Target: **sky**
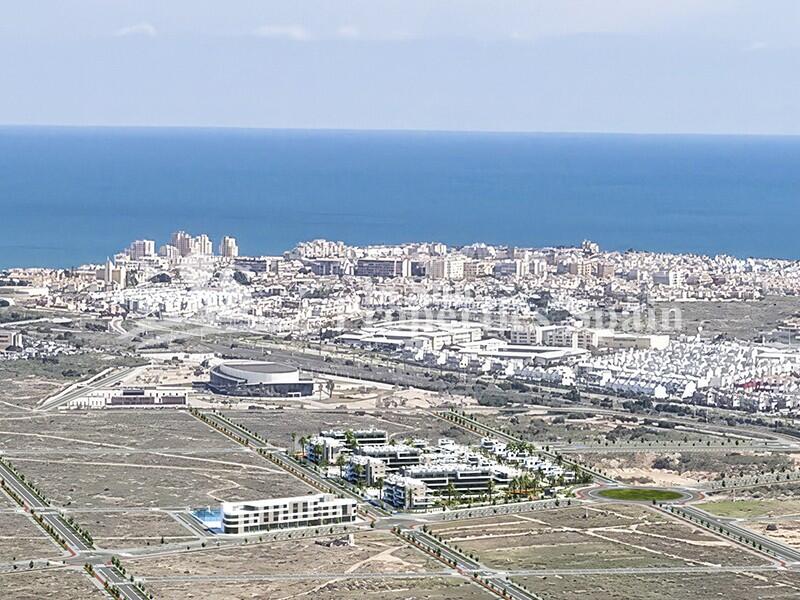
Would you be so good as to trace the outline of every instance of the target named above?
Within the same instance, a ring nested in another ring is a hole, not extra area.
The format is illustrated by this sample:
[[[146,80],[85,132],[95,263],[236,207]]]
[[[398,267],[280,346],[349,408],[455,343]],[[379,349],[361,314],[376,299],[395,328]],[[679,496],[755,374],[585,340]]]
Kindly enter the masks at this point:
[[[0,0],[0,125],[195,126],[229,127],[672,133],[800,134],[800,0],[147,0]]]

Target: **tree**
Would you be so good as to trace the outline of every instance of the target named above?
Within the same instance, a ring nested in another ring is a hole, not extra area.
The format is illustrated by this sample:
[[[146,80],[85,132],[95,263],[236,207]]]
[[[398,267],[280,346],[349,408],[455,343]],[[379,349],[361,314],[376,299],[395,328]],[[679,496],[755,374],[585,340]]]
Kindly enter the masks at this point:
[[[342,469],[346,462],[345,459],[344,455],[340,453],[337,458],[336,461],[336,465],[338,466],[339,470],[339,476],[341,479],[342,475]]]

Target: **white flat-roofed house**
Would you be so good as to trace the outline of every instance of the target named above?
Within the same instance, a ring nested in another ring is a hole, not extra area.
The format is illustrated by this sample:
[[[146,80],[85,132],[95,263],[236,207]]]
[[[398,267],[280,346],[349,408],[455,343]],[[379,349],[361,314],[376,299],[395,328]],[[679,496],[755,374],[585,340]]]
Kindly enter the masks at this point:
[[[240,534],[286,528],[322,526],[355,522],[357,504],[355,500],[347,498],[341,498],[328,494],[314,494],[304,496],[240,502],[225,502],[221,504],[223,532],[227,534]]]

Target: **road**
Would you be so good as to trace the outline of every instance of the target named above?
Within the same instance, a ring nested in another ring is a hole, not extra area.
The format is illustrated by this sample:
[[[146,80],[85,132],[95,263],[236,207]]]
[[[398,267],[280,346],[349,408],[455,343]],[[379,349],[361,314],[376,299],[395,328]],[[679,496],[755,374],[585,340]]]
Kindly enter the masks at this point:
[[[2,478],[8,487],[12,489],[23,501],[29,509],[37,509],[48,508],[50,507],[29,489],[18,477],[11,469],[7,467],[4,463],[0,462],[0,478]]]
[[[94,390],[100,389],[111,386],[122,381],[131,375],[139,367],[130,367],[110,372],[105,375],[91,379],[83,383],[80,382],[69,388],[59,393],[44,400],[37,406],[37,410],[47,411],[64,405],[75,399],[79,398]]]
[[[626,444],[594,445],[574,444],[567,446],[550,445],[552,450],[562,454],[579,453],[609,454],[618,453],[645,452],[655,452],[666,453],[679,452],[684,453],[699,452],[703,453],[720,452],[732,453],[739,452],[771,452],[794,453],[800,452],[800,445],[794,444],[783,444],[775,442],[769,443],[746,443],[738,445],[730,444],[715,444],[709,445],[699,442],[695,444],[690,443],[676,444]]]
[[[51,526],[65,541],[68,547],[74,552],[91,551],[92,547],[87,541],[68,525],[66,521],[55,509],[35,495],[31,489],[12,471],[4,464],[0,462],[0,476],[6,484],[10,488],[22,499],[27,509],[42,517],[43,521]]]
[[[479,575],[484,582],[504,596],[516,600],[539,600],[538,597],[528,592],[513,582],[491,570],[486,568],[480,563],[453,550],[448,546],[430,535],[418,529],[404,529],[401,533],[409,536],[421,546],[427,549],[430,553],[440,556],[454,565],[457,570],[466,575]]]
[[[94,571],[104,580],[115,586],[120,592],[121,597],[126,600],[148,600],[148,595],[140,590],[132,583],[118,572],[114,567],[106,565],[94,565]]]
[[[788,563],[800,563],[800,551],[794,549],[779,542],[772,538],[757,533],[739,526],[730,520],[721,518],[691,506],[676,507],[674,512],[664,511],[668,514],[679,516],[684,515],[693,517],[710,523],[713,529],[719,530],[720,528],[734,536],[741,537],[750,542],[754,542],[772,553],[775,557]]]
[[[239,425],[211,411],[206,411],[201,414],[211,422],[226,430],[230,431],[239,437],[247,440],[248,446],[254,449],[263,448],[274,448],[274,446],[255,436],[247,431]]]

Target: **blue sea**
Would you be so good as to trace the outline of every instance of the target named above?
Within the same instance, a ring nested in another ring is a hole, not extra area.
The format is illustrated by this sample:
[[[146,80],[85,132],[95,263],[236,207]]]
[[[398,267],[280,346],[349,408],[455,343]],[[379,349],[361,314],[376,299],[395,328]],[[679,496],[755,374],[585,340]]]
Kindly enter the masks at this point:
[[[605,248],[800,258],[800,137],[777,137],[454,133],[125,128],[0,128],[0,266],[67,266],[103,260],[139,237],[164,242],[175,229],[237,237],[244,255],[280,253],[302,240],[321,237],[357,244],[436,240],[458,245],[477,241],[522,246],[571,245],[589,237]]]

